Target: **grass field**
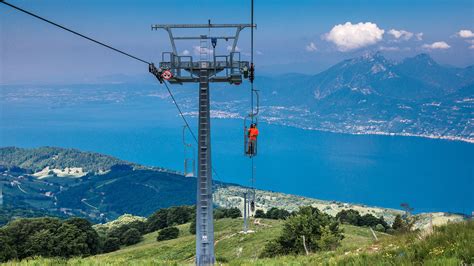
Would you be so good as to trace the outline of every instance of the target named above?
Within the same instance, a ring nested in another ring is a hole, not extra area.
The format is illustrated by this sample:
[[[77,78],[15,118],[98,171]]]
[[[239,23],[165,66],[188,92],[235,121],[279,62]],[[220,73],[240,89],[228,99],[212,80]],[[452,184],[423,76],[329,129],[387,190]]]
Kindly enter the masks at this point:
[[[468,222],[452,224],[435,229],[431,235],[414,233],[395,236],[376,232],[379,241],[375,241],[369,229],[355,226],[343,225],[345,237],[340,247],[334,251],[314,253],[307,256],[284,256],[275,258],[259,259],[258,257],[267,242],[277,237],[282,227],[282,221],[261,219],[261,225],[251,224],[250,228],[255,233],[241,234],[242,224],[242,219],[222,219],[215,222],[216,237],[216,258],[218,264],[233,265],[422,265],[457,265],[474,262],[474,222]],[[195,241],[194,236],[189,233],[189,224],[179,225],[180,235],[177,239],[160,242],[156,241],[157,232],[145,235],[143,241],[133,246],[126,247],[114,252],[86,258],[74,258],[69,260],[36,258],[19,262],[11,262],[4,265],[185,265],[194,263]]]

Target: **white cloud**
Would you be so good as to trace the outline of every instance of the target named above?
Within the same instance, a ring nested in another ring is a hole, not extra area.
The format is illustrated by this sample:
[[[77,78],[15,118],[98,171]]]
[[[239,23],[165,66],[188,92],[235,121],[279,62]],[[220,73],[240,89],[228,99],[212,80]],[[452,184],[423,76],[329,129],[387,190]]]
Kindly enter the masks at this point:
[[[457,32],[457,36],[461,37],[462,38],[470,38],[474,37],[474,32],[473,32],[470,30],[459,30],[461,31]]]
[[[408,31],[402,30],[390,29],[387,33],[393,36],[395,39],[399,40],[407,40],[411,39],[414,35],[414,33]]]
[[[182,55],[186,56],[190,54],[190,51],[188,50],[183,50],[182,53]]]
[[[469,49],[474,49],[474,44],[472,45],[471,46],[470,44]]]
[[[325,34],[324,39],[335,44],[340,51],[348,51],[360,48],[374,44],[382,40],[384,32],[384,30],[379,28],[376,24],[371,22],[352,24],[351,22],[347,22],[344,24],[339,24],[334,26],[329,33]]]
[[[439,41],[431,44],[425,44],[421,47],[423,48],[428,49],[447,49],[451,47],[450,45],[443,41]]]
[[[421,32],[416,34],[415,35],[416,39],[419,41],[421,41],[423,38],[423,32]]]
[[[380,45],[379,50],[384,51],[398,51],[401,49],[398,47],[390,46],[386,47],[388,46],[381,46]]]
[[[232,46],[230,45],[229,44],[226,48],[228,52],[232,51]],[[237,45],[235,49],[236,52],[240,52],[241,50]]]
[[[193,51],[194,55],[200,55],[201,53],[201,47],[199,46],[193,46]],[[202,50],[202,52],[208,54],[212,55],[214,50],[203,47]]]
[[[261,51],[257,50],[256,53],[258,55],[263,55],[265,54]]]
[[[306,45],[305,49],[307,50],[305,51],[313,52],[317,50],[317,48],[315,44],[313,43],[315,42],[311,42],[307,45]]]

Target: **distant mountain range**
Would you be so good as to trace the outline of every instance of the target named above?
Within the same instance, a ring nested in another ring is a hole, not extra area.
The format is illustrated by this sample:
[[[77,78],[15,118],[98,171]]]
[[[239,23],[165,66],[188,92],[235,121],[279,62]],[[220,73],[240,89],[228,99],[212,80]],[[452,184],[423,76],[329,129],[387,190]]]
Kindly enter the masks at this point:
[[[474,141],[474,66],[459,68],[439,65],[428,54],[421,54],[398,63],[387,60],[380,52],[343,61],[316,75],[289,74],[272,77],[257,77],[256,86],[261,92],[261,116],[264,121],[306,128],[337,132],[360,134],[388,134],[409,135]],[[217,110],[245,114],[241,111],[249,102],[238,102],[246,95],[239,93],[231,99],[218,89],[215,98]],[[234,103],[239,106],[233,109],[226,102]],[[221,103],[225,109],[219,107]]]
[[[288,74],[273,76],[260,76],[257,68],[256,88],[260,91],[260,121],[309,129],[355,134],[380,134],[418,136],[461,140],[474,142],[474,66],[459,68],[440,65],[427,54],[421,54],[396,63],[387,59],[380,53],[372,53],[356,58],[345,60],[316,75]],[[1,86],[3,96],[0,101],[16,103],[30,101],[41,101],[41,105],[50,102],[52,107],[61,107],[91,102],[98,103],[113,103],[132,102],[139,105],[148,99],[154,101],[158,99],[169,101],[166,91],[161,89],[151,75],[132,77],[121,75],[108,76],[87,84],[49,86],[45,85]],[[249,112],[249,83],[245,82],[240,86],[233,86],[226,84],[211,84],[212,116],[218,118],[241,118]],[[171,87],[180,105],[189,116],[197,116],[197,89],[195,84],[175,85]]]

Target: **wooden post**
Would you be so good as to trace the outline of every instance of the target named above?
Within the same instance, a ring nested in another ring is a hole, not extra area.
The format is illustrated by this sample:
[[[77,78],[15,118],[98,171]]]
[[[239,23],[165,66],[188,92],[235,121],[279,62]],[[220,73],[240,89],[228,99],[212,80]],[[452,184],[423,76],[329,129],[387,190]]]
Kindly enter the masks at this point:
[[[304,249],[305,249],[306,255],[310,255],[309,254],[306,244],[305,240],[305,236],[303,235],[302,237]]]

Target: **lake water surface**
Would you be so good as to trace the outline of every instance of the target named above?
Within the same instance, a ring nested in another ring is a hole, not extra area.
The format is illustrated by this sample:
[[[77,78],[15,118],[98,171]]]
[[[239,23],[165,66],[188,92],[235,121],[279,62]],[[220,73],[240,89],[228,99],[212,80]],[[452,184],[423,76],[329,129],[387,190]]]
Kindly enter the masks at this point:
[[[398,208],[401,202],[408,202],[417,212],[428,211],[443,211],[469,213],[474,210],[474,145],[462,142],[408,137],[339,134],[305,130],[276,125],[260,124],[259,155],[255,160],[257,177],[256,186],[261,189],[289,193],[322,199]],[[71,105],[50,105],[38,100],[0,102],[0,146],[14,146],[27,147],[50,146],[70,147],[103,153],[141,164],[159,166],[182,171],[183,166],[182,123],[171,103],[163,100],[148,98],[143,100],[104,104],[96,103],[82,103]],[[242,120],[233,119],[213,119],[212,124],[212,140],[213,162],[221,181],[250,185],[251,161],[243,156]],[[195,126],[196,120],[191,118],[191,123]]]

